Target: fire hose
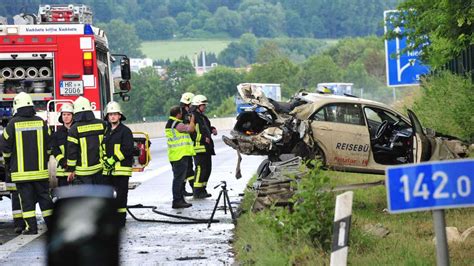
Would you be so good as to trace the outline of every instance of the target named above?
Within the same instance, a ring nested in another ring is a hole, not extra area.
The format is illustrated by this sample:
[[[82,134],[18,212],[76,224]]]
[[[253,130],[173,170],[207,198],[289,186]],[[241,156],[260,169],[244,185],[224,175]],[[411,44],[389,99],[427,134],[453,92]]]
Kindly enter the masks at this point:
[[[209,222],[214,223],[218,223],[219,221],[220,220],[211,219],[213,220],[207,219],[195,218],[183,216],[162,212],[157,210],[158,206],[145,206],[141,204],[139,204],[135,205],[127,206],[127,211],[131,216],[131,217],[137,221],[142,222],[154,222],[158,223],[177,224],[208,224]],[[165,216],[177,219],[186,220],[184,221],[161,220],[149,219],[144,219],[136,217],[131,211],[130,209],[151,209],[154,213]]]

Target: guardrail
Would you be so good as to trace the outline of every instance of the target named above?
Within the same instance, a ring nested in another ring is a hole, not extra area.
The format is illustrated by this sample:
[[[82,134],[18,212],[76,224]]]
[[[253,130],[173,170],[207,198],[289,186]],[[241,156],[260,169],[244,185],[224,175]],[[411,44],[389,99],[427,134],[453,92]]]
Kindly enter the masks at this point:
[[[165,137],[164,129],[165,131],[166,122],[152,122],[150,123],[125,124],[134,132],[146,132],[152,138]],[[227,118],[214,118],[210,119],[212,126],[216,127],[218,131],[227,130],[231,130],[235,124],[236,118],[234,117],[229,117]]]

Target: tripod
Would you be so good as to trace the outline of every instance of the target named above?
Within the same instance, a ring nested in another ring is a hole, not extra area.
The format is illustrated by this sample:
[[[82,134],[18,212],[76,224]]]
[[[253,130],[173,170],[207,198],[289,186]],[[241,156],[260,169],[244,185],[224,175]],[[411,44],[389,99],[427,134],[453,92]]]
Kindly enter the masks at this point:
[[[209,220],[208,227],[209,229],[210,227],[212,222],[216,211],[220,200],[222,195],[224,198],[224,211],[226,215],[227,213],[227,204],[228,204],[231,215],[233,221],[235,221],[235,217],[231,204],[227,191],[227,186],[225,181],[221,181],[221,183],[213,188],[216,189],[220,186],[221,186],[221,190],[216,201],[213,211]]]

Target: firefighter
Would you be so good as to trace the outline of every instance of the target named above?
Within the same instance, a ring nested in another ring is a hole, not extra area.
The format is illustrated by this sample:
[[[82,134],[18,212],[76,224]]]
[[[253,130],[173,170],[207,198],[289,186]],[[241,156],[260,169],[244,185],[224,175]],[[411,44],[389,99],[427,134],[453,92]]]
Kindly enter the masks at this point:
[[[194,116],[190,116],[190,123],[188,124],[183,123],[183,115],[184,111],[182,107],[178,106],[175,106],[170,109],[170,116],[165,128],[165,134],[167,138],[168,152],[168,157],[171,164],[174,178],[173,177],[172,191],[173,197],[172,208],[176,209],[179,208],[187,208],[192,206],[192,204],[186,202],[183,195],[183,186],[185,185],[184,181],[186,177],[189,162],[191,161],[188,157],[195,155],[191,138],[190,133],[194,132],[195,128]]]
[[[66,171],[71,173],[68,176],[68,182],[74,182],[74,184],[105,184],[102,174],[103,168],[101,146],[106,126],[104,121],[95,118],[91,105],[88,99],[81,96],[74,101],[73,115],[74,123],[68,131],[67,143],[67,167]]]
[[[132,131],[122,123],[126,119],[121,110],[120,105],[116,102],[112,101],[107,105],[105,118],[108,122],[108,124],[102,145],[105,157],[103,158],[104,164],[103,174],[107,182],[114,187],[116,194],[116,200],[118,208],[119,218],[119,223],[122,227],[125,226],[126,218],[126,213],[128,190],[128,182],[132,173],[133,153],[134,144]]]
[[[194,149],[196,154],[194,158],[195,168],[194,193],[194,198],[200,199],[213,196],[208,193],[206,189],[208,180],[210,176],[212,168],[212,155],[215,155],[214,146],[212,135],[217,135],[217,131],[216,128],[212,127],[209,120],[205,114],[207,103],[207,98],[203,95],[197,95],[192,99],[193,111],[193,115],[195,116],[196,130],[191,136],[194,142]]]
[[[57,162],[56,175],[58,182],[59,187],[68,185],[67,176],[68,178],[69,172],[64,171],[67,167],[66,153],[67,143],[68,131],[72,125],[73,121],[73,105],[70,103],[64,103],[61,107],[60,111],[60,115],[58,121],[64,125],[58,128],[56,132],[53,133],[52,138],[51,144],[52,148],[52,152],[55,157]]]
[[[52,213],[53,203],[49,191],[47,160],[50,152],[47,148],[50,140],[50,132],[44,120],[36,116],[32,99],[28,94],[21,92],[14,98],[13,105],[15,114],[3,132],[3,136],[5,143],[3,154],[6,163],[9,167],[12,182],[15,183],[20,198],[21,208],[23,212],[22,216],[26,223],[26,229],[21,233],[26,234],[37,234],[37,224],[35,210],[35,206],[38,201],[43,217],[48,227],[50,226],[50,217]]]
[[[190,113],[191,113],[190,106],[191,108],[192,99],[194,96],[194,94],[190,92],[186,92],[182,94],[180,101],[180,105],[183,109],[183,121],[186,125],[187,124],[189,123]],[[186,178],[184,182],[188,181],[191,188],[192,189],[193,189],[194,177],[193,162],[193,158],[190,156],[186,158],[189,158],[188,167],[186,175]],[[183,195],[186,196],[193,196],[193,193],[187,192],[185,188],[185,186],[183,186]]]

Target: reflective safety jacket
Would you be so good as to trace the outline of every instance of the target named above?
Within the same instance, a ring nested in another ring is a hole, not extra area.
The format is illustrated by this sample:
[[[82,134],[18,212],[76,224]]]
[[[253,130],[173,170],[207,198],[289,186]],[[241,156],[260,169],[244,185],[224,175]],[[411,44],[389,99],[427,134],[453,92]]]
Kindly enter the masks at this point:
[[[194,156],[195,154],[193,147],[193,143],[189,133],[185,132],[180,132],[175,128],[178,124],[184,122],[174,117],[170,117],[165,127],[165,134],[167,138],[168,152],[168,157],[170,162],[179,161],[185,156]]]
[[[47,180],[49,176],[47,164],[50,151],[48,150],[50,138],[50,131],[43,119],[34,115],[34,110],[23,114],[27,107],[24,107],[19,109],[17,114],[12,118],[3,132],[3,136],[5,143],[3,150],[3,155],[10,168],[11,178],[13,183]]]
[[[67,172],[74,172],[79,176],[87,176],[95,174],[103,171],[102,155],[103,153],[101,145],[103,139],[106,126],[104,121],[94,118],[86,120],[80,120],[75,118],[75,122],[69,130],[67,139],[68,143],[67,148]]]
[[[195,132],[191,133],[191,137],[194,142],[194,147],[195,153],[207,153],[215,156],[214,145],[212,138],[212,127],[208,118],[203,114],[197,111],[193,112],[195,119]],[[205,142],[207,137],[210,141],[209,143]]]
[[[109,174],[113,176],[131,176],[132,172],[133,156],[133,147],[134,149],[133,135],[131,131],[128,127],[121,123],[114,129],[107,127],[103,142],[102,143],[102,148],[104,152],[105,157],[109,158],[113,157],[116,162],[115,163],[112,171],[108,173],[104,171],[103,175]]]
[[[63,126],[57,129],[57,131],[52,134],[51,147],[52,153],[56,159],[57,163],[56,174],[57,177],[67,177],[70,172],[66,172],[67,164],[66,155],[67,145],[68,129]]]

